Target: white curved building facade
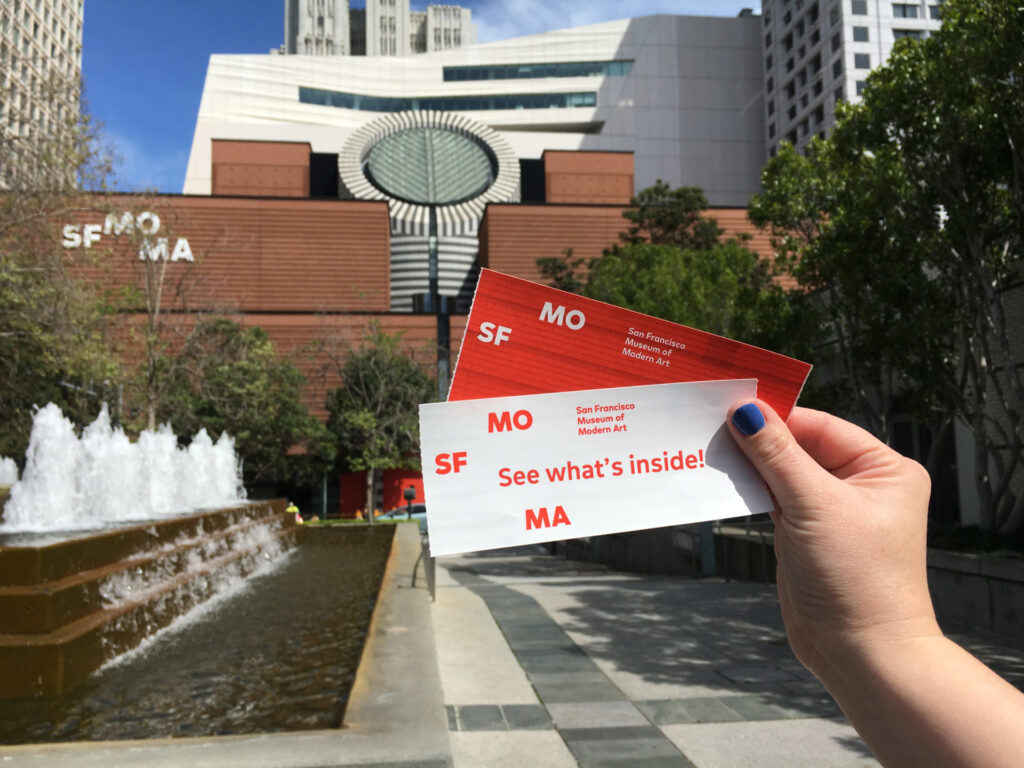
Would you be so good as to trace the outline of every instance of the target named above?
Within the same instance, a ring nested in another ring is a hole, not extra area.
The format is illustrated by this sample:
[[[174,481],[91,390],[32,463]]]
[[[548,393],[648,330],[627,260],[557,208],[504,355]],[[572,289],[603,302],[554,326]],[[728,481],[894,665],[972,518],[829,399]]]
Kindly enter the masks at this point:
[[[216,139],[309,142],[315,153],[340,154],[353,133],[387,113],[415,110],[439,111],[462,116],[489,127],[504,139],[518,160],[538,160],[545,150],[633,151],[637,190],[662,179],[673,185],[702,186],[712,206],[744,206],[759,189],[759,173],[765,161],[763,72],[760,18],[752,16],[730,18],[659,15],[604,23],[449,50],[406,56],[215,55],[210,58],[184,186],[185,194],[211,193],[211,142]]]

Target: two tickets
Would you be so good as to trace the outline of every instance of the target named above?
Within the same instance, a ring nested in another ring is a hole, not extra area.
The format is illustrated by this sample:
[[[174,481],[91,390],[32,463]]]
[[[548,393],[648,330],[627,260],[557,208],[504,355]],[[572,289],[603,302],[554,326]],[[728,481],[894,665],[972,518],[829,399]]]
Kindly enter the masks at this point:
[[[725,424],[728,408],[740,398],[761,397],[785,419],[794,405],[812,366],[763,349],[484,269],[480,276],[447,401],[420,405],[421,452],[431,553],[435,556],[747,515],[769,511],[772,504],[763,481],[737,447]]]

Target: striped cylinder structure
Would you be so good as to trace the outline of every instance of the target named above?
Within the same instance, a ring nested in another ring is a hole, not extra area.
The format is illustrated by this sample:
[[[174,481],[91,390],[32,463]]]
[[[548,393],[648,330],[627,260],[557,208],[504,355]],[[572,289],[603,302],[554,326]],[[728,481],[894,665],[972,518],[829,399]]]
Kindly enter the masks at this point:
[[[392,311],[412,311],[412,295],[429,291],[428,256],[431,207],[435,211],[438,241],[438,278],[440,294],[456,298],[456,311],[467,312],[477,275],[478,229],[487,202],[518,202],[520,198],[519,162],[510,145],[491,128],[453,112],[411,111],[384,115],[356,130],[339,153],[339,196],[347,199],[388,200],[391,232],[390,255],[390,304]],[[382,183],[370,170],[372,152],[390,137],[431,128],[434,141],[424,152],[409,151],[407,156],[386,158],[381,164],[388,173],[389,184]],[[475,162],[474,172],[478,173],[481,153],[490,159],[491,173],[484,189],[475,188],[465,195],[459,195],[460,163]],[[420,194],[422,190],[435,190],[435,175],[439,177],[436,200]],[[458,152],[470,142],[480,149],[470,156]]]

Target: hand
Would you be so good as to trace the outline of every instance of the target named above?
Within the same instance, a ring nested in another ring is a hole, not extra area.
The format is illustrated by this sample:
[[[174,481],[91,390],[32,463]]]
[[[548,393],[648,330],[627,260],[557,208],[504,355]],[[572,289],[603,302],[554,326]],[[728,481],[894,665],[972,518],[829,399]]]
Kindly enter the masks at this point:
[[[790,643],[798,658],[820,679],[883,765],[940,768],[1016,768],[1024,763],[1024,696],[939,632],[926,581],[926,526],[930,481],[922,466],[903,457],[854,425],[820,412],[796,408],[786,425],[764,401],[734,406],[727,423],[735,439],[768,484],[777,503],[774,512],[778,591]]]
[[[892,643],[919,637],[941,634],[934,616],[926,581],[926,527],[930,480],[922,466],[897,453],[860,428],[825,413],[796,407],[787,424],[762,400],[730,410],[728,423],[735,439],[768,484],[777,504],[774,513],[778,592],[789,641],[797,657],[821,678],[830,659],[854,646]]]

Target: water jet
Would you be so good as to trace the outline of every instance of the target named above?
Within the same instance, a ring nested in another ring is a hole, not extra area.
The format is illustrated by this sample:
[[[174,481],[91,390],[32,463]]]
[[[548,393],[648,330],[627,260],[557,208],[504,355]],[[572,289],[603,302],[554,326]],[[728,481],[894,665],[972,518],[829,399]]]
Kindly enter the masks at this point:
[[[106,407],[80,437],[52,403],[36,412],[23,477],[11,487],[0,530],[0,699],[57,695],[75,686],[103,664],[127,650],[296,543],[295,517],[285,514],[283,501],[246,502],[239,467],[232,440],[224,434],[215,444],[203,430],[187,449],[181,449],[169,427],[143,434],[133,444],[119,428],[112,427]]]

